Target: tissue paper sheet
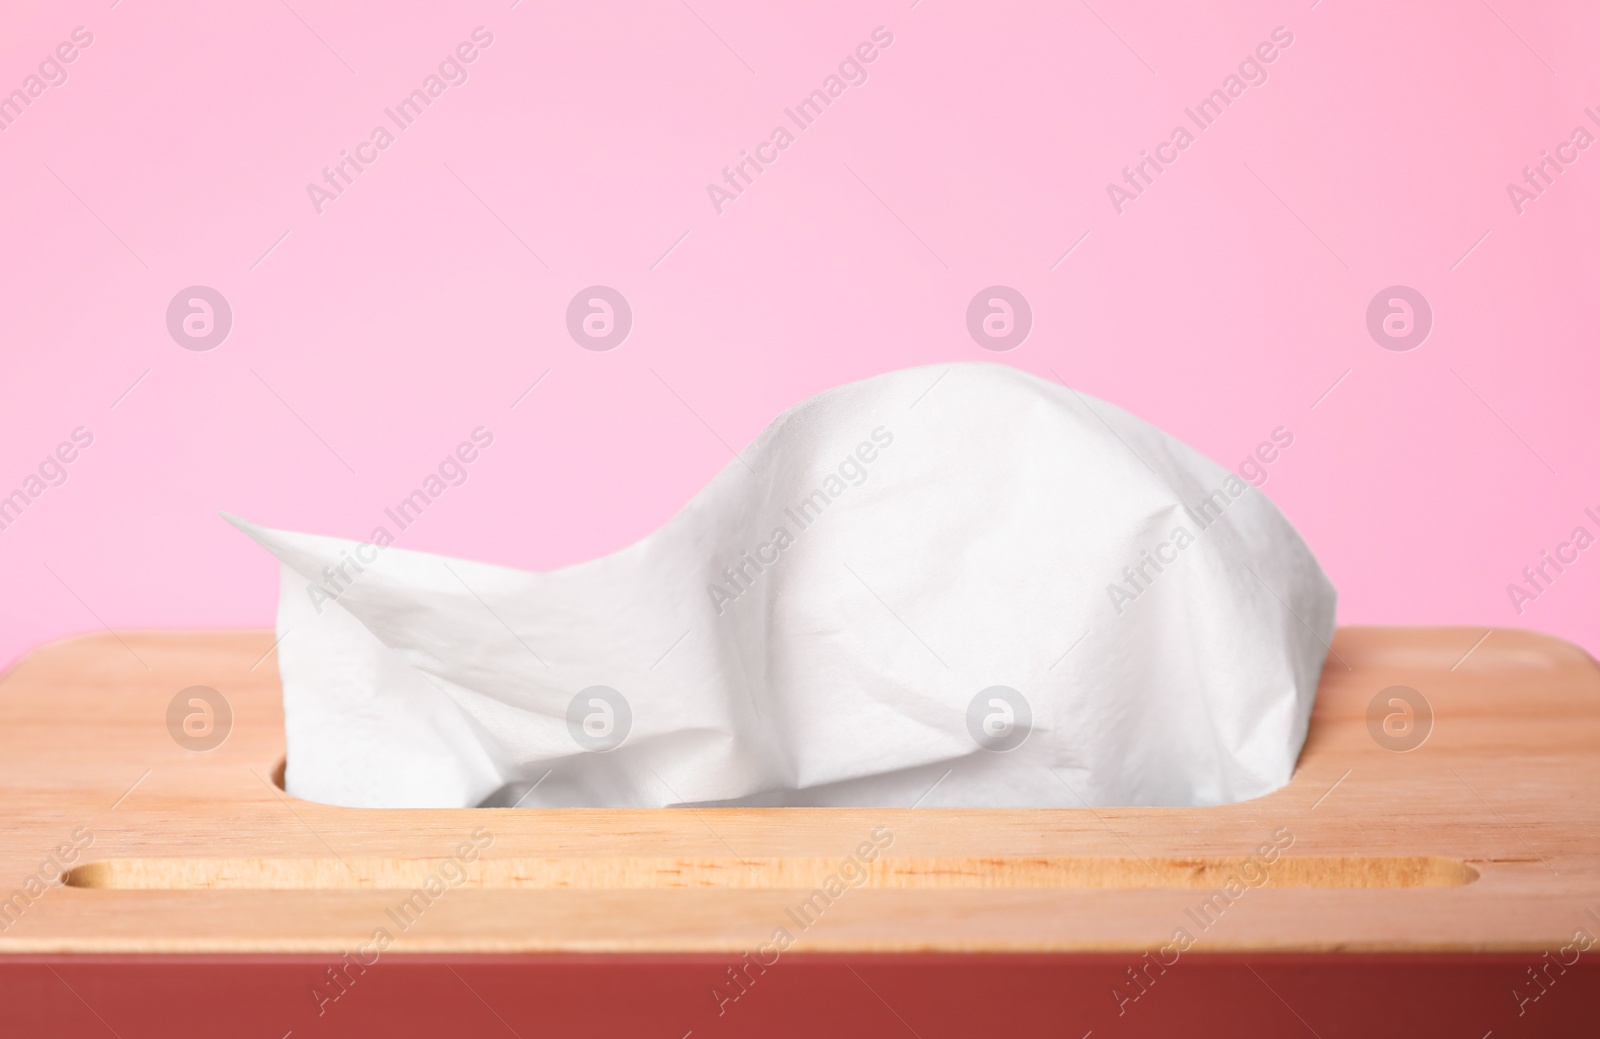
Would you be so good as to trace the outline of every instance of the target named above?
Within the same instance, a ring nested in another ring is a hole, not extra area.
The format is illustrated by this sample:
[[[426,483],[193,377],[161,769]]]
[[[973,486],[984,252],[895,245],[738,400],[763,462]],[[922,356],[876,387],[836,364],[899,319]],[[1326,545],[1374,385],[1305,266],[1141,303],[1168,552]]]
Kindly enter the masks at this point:
[[[960,364],[898,371],[821,393],[784,413],[660,530],[612,555],[551,573],[531,572],[367,542],[269,530],[233,521],[282,560],[278,659],[284,688],[289,793],[313,801],[358,807],[762,805],[951,806],[1209,805],[1258,797],[1287,783],[1301,746],[1334,621],[1335,592],[1298,534],[1262,492],[1149,424],[1074,390],[998,364]]]

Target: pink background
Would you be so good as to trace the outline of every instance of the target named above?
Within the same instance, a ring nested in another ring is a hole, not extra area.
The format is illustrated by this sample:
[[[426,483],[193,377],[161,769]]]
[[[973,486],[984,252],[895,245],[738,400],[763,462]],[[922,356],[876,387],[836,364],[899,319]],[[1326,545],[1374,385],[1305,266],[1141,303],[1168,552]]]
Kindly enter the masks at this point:
[[[268,525],[362,538],[477,425],[494,431],[494,444],[397,544],[541,570],[617,550],[665,521],[779,411],[825,388],[900,366],[995,359],[1065,381],[1148,419],[1232,467],[1280,425],[1295,441],[1270,467],[1266,491],[1298,526],[1339,588],[1343,623],[1533,626],[1600,648],[1600,548],[1586,551],[1519,617],[1506,586],[1600,509],[1596,411],[1600,148],[1590,149],[1519,215],[1505,188],[1600,109],[1594,50],[1600,12],[1587,3],[1389,3],[1361,0],[1142,5],[1119,0],[956,9],[942,0],[747,5],[715,0],[582,4],[335,5],[324,0],[186,5],[132,1],[11,6],[0,39],[0,93],[15,89],[79,25],[94,41],[0,136],[0,232],[9,252],[0,281],[0,493],[15,488],[79,425],[95,441],[0,537],[0,662],[68,634],[111,628],[270,626],[277,596],[277,564],[216,515],[223,508]],[[1252,87],[1119,216],[1105,190],[1280,25],[1295,37]],[[494,39],[451,87],[319,216],[305,191],[480,24]],[[720,216],[705,191],[879,25],[895,42]],[[581,350],[566,330],[567,301],[592,284],[615,286],[633,306],[633,332],[611,352]],[[1006,354],[981,349],[966,330],[967,302],[993,284],[1016,287],[1034,309],[1030,337]],[[1366,328],[1367,302],[1393,284],[1415,286],[1433,305],[1432,334],[1408,353],[1381,349]],[[179,348],[165,326],[168,301],[193,284],[216,287],[235,311],[228,339],[206,353]]]

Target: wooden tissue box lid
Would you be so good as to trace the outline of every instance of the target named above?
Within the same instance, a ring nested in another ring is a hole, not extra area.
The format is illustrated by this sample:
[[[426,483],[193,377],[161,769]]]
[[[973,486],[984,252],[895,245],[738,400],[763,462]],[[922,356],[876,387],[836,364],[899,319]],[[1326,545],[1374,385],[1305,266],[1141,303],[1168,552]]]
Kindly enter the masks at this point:
[[[45,645],[0,678],[0,953],[341,953],[386,933],[404,953],[736,953],[769,944],[784,930],[800,952],[1137,953],[1181,940],[1207,952],[1534,953],[1564,945],[1578,929],[1600,931],[1600,669],[1576,646],[1527,631],[1436,628],[1345,628],[1333,641],[1303,755],[1288,787],[1247,803],[1201,808],[938,809],[358,810],[297,801],[277,786],[285,745],[272,633],[213,631],[100,634]],[[231,732],[218,748],[187,751],[168,733],[168,703],[193,685],[219,689],[232,708]],[[1420,693],[1432,717],[1406,716],[1398,686]]]

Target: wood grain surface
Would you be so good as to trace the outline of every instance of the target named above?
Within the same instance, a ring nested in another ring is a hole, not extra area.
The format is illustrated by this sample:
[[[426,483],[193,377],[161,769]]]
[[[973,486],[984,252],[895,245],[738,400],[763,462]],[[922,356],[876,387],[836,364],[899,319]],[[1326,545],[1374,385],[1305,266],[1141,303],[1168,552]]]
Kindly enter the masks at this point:
[[[0,684],[0,953],[341,953],[389,936],[385,948],[413,953],[739,953],[787,931],[797,952],[1143,952],[1187,936],[1186,952],[1541,952],[1567,944],[1579,928],[1600,936],[1600,668],[1577,647],[1530,631],[1350,627],[1339,632],[1322,680],[1309,739],[1290,785],[1252,802],[1209,808],[946,809],[358,810],[290,799],[272,780],[285,752],[271,632],[106,633],[48,645],[16,663]],[[179,691],[198,684],[222,691],[234,713],[228,739],[211,751],[184,750],[167,731],[168,704]],[[1434,715],[1426,741],[1405,752],[1385,747],[1368,726],[1373,699],[1397,684],[1420,692]]]

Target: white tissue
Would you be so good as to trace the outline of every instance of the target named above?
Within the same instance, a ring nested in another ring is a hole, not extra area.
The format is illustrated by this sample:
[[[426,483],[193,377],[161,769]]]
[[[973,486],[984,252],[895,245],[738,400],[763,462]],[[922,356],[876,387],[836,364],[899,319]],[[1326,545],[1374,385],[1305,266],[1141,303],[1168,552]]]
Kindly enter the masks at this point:
[[[1298,534],[1263,494],[1170,436],[1114,407],[1002,365],[963,364],[898,371],[825,392],[788,410],[660,530],[616,554],[555,572],[537,573],[366,543],[238,525],[283,561],[278,629],[291,795],[362,808],[473,806],[487,799],[530,806],[660,806],[709,803],[890,806],[1210,805],[1258,797],[1287,783],[1300,750],[1334,620],[1335,593]]]

